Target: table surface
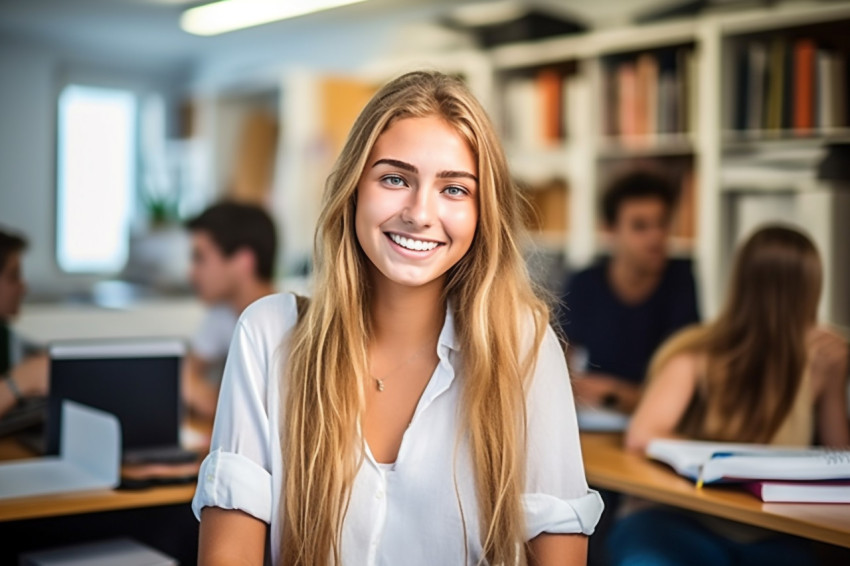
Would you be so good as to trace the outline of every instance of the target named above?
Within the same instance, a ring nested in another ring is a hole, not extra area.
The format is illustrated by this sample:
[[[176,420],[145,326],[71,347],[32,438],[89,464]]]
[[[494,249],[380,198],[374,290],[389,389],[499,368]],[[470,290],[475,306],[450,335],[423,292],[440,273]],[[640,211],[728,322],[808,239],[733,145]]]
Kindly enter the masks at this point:
[[[622,447],[622,435],[607,433],[581,433],[581,440],[588,483],[593,486],[640,497],[649,500],[778,531],[850,548],[850,504],[806,504],[764,503],[738,486],[707,486],[698,490],[692,482],[676,474],[667,466],[647,459],[640,455],[626,452]]]
[[[188,504],[192,500],[196,487],[194,483],[169,486],[161,486],[135,490],[96,490],[14,498],[0,500],[0,522],[107,511],[180,504]],[[0,461],[4,461],[34,457],[33,453],[19,443],[13,437],[0,438]],[[202,421],[190,420],[187,426],[202,435],[208,435],[211,430],[211,424]]]
[[[590,485],[641,497],[653,501],[850,548],[850,505],[820,504],[786,504],[764,503],[738,487],[709,486],[699,490],[689,481],[679,476],[666,466],[622,450],[621,435],[606,433],[582,433],[581,438],[586,474]],[[0,521],[7,521],[175,504],[189,504],[196,486],[189,484],[136,490],[102,490],[0,500]],[[11,438],[0,439],[0,461],[31,457],[28,451]]]

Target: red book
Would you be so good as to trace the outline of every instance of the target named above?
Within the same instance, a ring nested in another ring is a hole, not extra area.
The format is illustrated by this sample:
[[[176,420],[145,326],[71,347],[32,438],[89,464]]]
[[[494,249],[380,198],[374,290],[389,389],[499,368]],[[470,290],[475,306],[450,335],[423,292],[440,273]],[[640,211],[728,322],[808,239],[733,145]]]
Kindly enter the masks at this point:
[[[541,131],[543,135],[543,142],[550,144],[558,143],[562,136],[561,128],[562,120],[562,77],[555,69],[544,69],[537,74],[537,84],[541,102]]]
[[[793,125],[795,130],[811,130],[814,126],[814,99],[815,77],[815,63],[816,49],[814,43],[811,39],[800,39],[794,44],[794,100]]]
[[[846,480],[836,481],[762,481],[749,482],[745,484],[746,489],[764,502],[789,503],[850,503],[850,481]]]

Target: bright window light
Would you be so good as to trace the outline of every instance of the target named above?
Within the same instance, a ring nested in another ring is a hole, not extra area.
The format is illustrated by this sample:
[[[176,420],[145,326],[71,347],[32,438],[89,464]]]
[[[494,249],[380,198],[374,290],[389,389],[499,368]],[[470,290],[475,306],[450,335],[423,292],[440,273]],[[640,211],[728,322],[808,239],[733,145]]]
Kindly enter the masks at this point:
[[[58,117],[57,203],[57,261],[64,272],[113,273],[123,268],[128,256],[130,214],[136,178],[136,96],[130,91],[77,85],[69,85],[60,93]]]
[[[216,2],[189,9],[182,14],[180,24],[184,31],[197,35],[210,36],[321,11],[365,1],[366,0],[221,0]]]

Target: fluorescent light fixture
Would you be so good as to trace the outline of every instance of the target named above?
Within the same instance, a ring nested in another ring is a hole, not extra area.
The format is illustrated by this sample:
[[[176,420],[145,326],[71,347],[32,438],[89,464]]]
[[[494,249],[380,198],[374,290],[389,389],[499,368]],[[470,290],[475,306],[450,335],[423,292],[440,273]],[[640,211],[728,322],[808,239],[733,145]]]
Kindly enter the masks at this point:
[[[466,27],[479,27],[504,23],[523,16],[528,12],[528,7],[514,0],[503,0],[505,1],[485,2],[459,6],[451,11],[449,16],[452,21]]]
[[[366,0],[221,0],[216,2],[189,9],[183,12],[180,21],[181,28],[188,33],[205,36],[215,35],[250,27],[361,2]]]

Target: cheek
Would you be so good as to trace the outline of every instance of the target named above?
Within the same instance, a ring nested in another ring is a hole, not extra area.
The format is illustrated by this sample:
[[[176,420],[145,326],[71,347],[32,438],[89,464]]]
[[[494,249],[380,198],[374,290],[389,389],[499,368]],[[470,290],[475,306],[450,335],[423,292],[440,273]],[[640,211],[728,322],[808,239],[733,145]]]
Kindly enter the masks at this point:
[[[478,219],[478,214],[477,207],[472,204],[468,206],[463,206],[451,207],[444,216],[444,226],[449,236],[455,244],[462,244],[467,247],[471,244],[473,238],[476,230]]]
[[[355,226],[359,238],[368,238],[368,231],[379,227],[403,208],[403,192],[383,191],[376,187],[366,184],[358,189],[355,214]]]

